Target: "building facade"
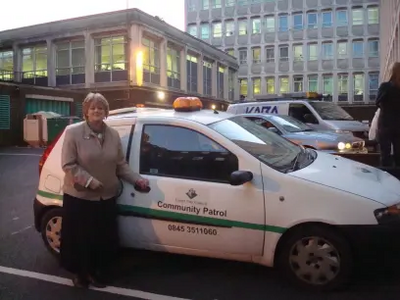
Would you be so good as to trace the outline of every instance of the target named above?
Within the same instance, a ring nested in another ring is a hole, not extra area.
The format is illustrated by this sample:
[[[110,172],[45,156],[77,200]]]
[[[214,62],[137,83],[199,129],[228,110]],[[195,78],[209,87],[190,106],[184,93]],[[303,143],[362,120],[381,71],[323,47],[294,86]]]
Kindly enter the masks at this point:
[[[264,95],[303,91],[314,91],[332,95],[332,100],[345,104],[365,104],[373,100],[377,92],[380,66],[379,55],[379,0],[185,0],[186,10],[186,28],[187,32],[237,57],[239,66],[240,93],[250,99],[262,97]]]
[[[390,75],[390,71],[391,65],[395,62],[400,62],[400,38],[399,33],[400,11],[400,0],[382,0],[380,6],[380,20],[381,18],[380,27],[381,28],[380,35],[381,50],[380,63],[380,80],[385,81],[389,80]]]

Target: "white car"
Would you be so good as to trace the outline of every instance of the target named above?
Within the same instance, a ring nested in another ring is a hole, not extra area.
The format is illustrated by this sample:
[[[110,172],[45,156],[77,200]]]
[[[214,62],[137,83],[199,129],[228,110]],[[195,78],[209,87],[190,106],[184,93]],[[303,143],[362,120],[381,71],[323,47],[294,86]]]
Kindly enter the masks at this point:
[[[270,267],[278,267],[292,282],[320,290],[334,289],[349,280],[355,256],[356,238],[380,230],[388,233],[399,224],[400,200],[400,181],[386,172],[360,163],[298,146],[244,117],[213,110],[202,110],[200,99],[177,99],[174,103],[175,109],[116,114],[106,122],[120,133],[127,159],[132,169],[149,180],[151,189],[147,194],[136,191],[133,186],[124,183],[118,201],[120,212],[119,222],[121,246],[182,254],[250,262]],[[62,186],[64,174],[61,167],[61,151],[64,133],[46,150],[40,162],[40,180],[34,204],[35,225],[49,250],[56,255],[59,251],[62,210]],[[385,239],[380,235],[380,243]]]

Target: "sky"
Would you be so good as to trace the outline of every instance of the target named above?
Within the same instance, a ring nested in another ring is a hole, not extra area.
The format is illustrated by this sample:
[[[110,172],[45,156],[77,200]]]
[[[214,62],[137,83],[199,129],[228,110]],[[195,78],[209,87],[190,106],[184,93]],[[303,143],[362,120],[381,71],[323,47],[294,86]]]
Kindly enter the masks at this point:
[[[184,0],[68,0],[64,1],[50,0],[19,0],[15,1],[7,1],[7,11],[13,13],[3,13],[0,19],[0,31],[21,27],[44,23],[71,18],[107,12],[129,8],[137,8],[151,15],[161,17],[166,22],[181,30],[184,30]]]

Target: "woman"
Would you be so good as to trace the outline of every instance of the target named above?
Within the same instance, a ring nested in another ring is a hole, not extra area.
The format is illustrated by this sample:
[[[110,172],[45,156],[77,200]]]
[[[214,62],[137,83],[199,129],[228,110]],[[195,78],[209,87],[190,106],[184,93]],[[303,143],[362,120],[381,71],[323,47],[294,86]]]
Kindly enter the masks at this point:
[[[136,184],[145,189],[149,184],[148,180],[133,172],[125,160],[121,142],[118,132],[105,124],[104,119],[108,116],[109,108],[108,101],[99,93],[89,93],[83,102],[82,108],[85,122],[70,126],[66,131],[62,151],[62,167],[65,173],[63,192],[63,220],[61,232],[60,259],[62,267],[75,274],[73,282],[76,287],[86,287],[90,284],[96,287],[105,287],[103,275],[105,274],[113,259],[118,246],[116,197],[119,187],[119,177],[132,184]]]
[[[391,153],[393,148],[393,153],[394,163],[396,167],[400,167],[400,63],[396,62],[392,67],[390,80],[381,84],[379,88],[376,100],[376,104],[380,109],[380,113],[378,123],[378,131],[377,138],[380,145],[381,159],[381,164],[385,167],[392,166]]]

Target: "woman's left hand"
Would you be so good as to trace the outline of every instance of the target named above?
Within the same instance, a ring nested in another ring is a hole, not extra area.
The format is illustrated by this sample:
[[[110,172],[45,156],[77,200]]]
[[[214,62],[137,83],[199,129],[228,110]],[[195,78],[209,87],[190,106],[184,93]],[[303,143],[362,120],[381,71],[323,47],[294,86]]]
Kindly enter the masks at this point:
[[[149,180],[145,178],[142,178],[138,180],[134,183],[137,185],[142,189],[144,189],[148,187],[149,185]]]

